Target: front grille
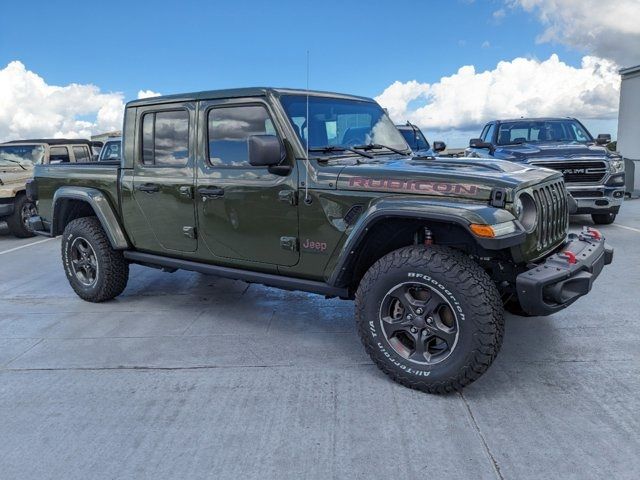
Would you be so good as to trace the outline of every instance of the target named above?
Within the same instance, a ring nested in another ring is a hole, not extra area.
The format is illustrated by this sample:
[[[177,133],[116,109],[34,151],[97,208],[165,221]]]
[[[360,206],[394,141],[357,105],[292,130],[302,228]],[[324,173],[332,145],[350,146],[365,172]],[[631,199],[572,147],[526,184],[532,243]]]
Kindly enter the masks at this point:
[[[568,208],[567,193],[563,181],[557,181],[544,185],[533,187],[532,194],[538,210],[537,237],[538,245],[538,249],[544,249],[554,244],[565,237],[568,227]]]
[[[599,198],[604,196],[604,193],[601,191],[587,191],[579,190],[575,191],[575,190],[571,192],[571,194],[574,198]]]
[[[603,180],[607,173],[607,165],[603,162],[579,161],[563,161],[559,162],[554,162],[534,163],[534,164],[562,172],[566,183],[599,183]]]

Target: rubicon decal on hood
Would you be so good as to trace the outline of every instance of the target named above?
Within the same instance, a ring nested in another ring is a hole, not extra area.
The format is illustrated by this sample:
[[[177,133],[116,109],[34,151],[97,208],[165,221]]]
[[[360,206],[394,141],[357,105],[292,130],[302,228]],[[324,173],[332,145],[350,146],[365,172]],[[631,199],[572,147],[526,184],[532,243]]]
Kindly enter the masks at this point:
[[[481,187],[474,184],[442,182],[437,181],[406,179],[380,178],[352,177],[348,181],[349,188],[355,189],[417,193],[439,195],[476,196],[479,192]]]

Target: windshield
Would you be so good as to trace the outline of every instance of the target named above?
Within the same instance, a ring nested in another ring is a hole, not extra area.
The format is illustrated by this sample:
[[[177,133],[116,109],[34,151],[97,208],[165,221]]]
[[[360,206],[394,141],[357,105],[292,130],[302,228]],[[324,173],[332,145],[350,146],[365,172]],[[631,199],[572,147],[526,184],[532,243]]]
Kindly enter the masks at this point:
[[[19,164],[25,166],[41,163],[44,157],[45,149],[43,145],[35,144],[28,145],[0,145],[0,162],[3,166]]]
[[[575,120],[565,120],[523,121],[504,122],[499,125],[497,144],[502,145],[537,142],[591,142],[593,139],[587,130],[578,122]]]
[[[411,129],[403,128],[399,130],[411,148],[415,151],[424,150],[428,150],[430,147],[428,142],[420,130],[416,129]]]
[[[322,149],[326,147],[334,147],[333,151],[343,148],[376,144],[394,149],[407,150],[408,146],[402,136],[380,106],[374,102],[325,97],[309,96],[309,126],[306,121],[307,99],[306,95],[288,95],[281,97],[283,107],[303,145],[309,138],[309,149]]]

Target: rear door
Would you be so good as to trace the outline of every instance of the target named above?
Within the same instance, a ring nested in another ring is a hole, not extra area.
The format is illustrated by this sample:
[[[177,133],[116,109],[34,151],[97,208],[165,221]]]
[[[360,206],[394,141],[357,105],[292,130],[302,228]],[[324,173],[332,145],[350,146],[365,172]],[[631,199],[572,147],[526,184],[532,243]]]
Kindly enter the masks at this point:
[[[137,146],[140,150],[136,156],[132,188],[132,194],[140,215],[139,221],[145,222],[146,228],[138,229],[149,233],[136,237],[136,248],[154,251],[163,250],[169,252],[194,252],[198,246],[195,236],[195,216],[193,190],[194,183],[195,107],[193,103],[175,103],[169,104],[155,105],[139,109]]]
[[[74,161],[77,163],[86,163],[91,161],[91,157],[88,146],[83,145],[74,145],[71,147],[74,155]]]

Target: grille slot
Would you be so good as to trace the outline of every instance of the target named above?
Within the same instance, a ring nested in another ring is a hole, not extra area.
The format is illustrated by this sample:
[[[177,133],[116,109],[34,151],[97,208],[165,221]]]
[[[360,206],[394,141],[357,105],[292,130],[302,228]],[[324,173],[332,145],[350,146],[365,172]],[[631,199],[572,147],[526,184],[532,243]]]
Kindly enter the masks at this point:
[[[576,191],[572,191],[571,195],[575,198],[600,198],[604,196],[603,192],[601,191],[582,191],[578,190]]]
[[[537,235],[538,249],[544,249],[564,238],[568,227],[568,210],[567,193],[563,182],[560,181],[532,188],[532,194],[538,210]]]
[[[548,162],[533,164],[552,169],[562,172],[566,183],[598,183],[603,180],[607,173],[607,165],[603,162],[579,161],[565,161],[561,162]]]

